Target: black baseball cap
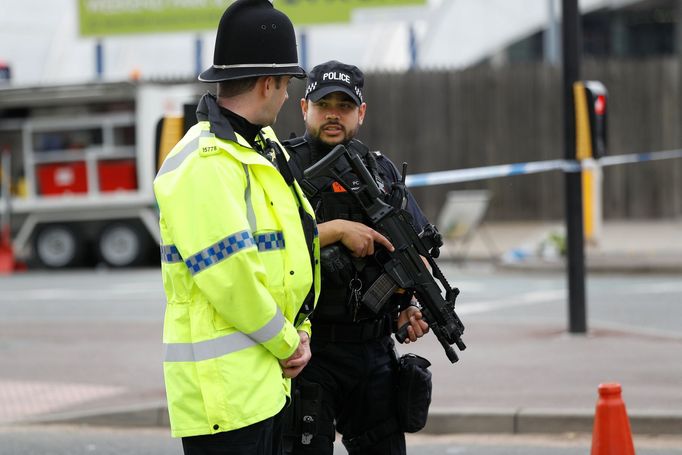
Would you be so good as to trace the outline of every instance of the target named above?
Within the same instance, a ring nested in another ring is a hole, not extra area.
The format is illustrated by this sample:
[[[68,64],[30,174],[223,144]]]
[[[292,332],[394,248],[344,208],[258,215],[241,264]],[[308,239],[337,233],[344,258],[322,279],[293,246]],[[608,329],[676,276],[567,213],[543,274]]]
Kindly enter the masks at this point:
[[[287,75],[302,78],[306,76],[305,71],[299,66],[295,33],[293,25],[286,15],[273,7],[269,0],[236,0],[227,8],[222,16],[218,27],[214,51],[213,65],[201,73],[198,78],[201,82],[217,82],[254,76]]]
[[[361,105],[364,101],[362,91],[364,83],[364,77],[362,71],[355,66],[338,62],[340,61],[332,60],[315,66],[308,74],[308,81],[304,97],[316,102],[325,96],[333,92],[343,92],[350,96],[357,105]]]

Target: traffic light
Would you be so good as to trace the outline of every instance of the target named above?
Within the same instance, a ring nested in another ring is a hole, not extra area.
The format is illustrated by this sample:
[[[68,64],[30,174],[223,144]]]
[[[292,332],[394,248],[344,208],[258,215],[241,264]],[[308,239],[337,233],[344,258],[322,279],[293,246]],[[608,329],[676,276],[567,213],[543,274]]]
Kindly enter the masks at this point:
[[[607,91],[604,85],[598,81],[578,81],[573,84],[574,105],[575,109],[576,159],[582,162],[582,173],[583,219],[585,240],[591,243],[597,243],[601,230],[602,210],[601,189],[602,174],[597,160],[606,154],[607,148]]]
[[[607,151],[607,110],[608,94],[605,85],[598,81],[578,81],[573,84],[576,127],[576,158],[580,160],[590,158],[600,158],[606,155]]]

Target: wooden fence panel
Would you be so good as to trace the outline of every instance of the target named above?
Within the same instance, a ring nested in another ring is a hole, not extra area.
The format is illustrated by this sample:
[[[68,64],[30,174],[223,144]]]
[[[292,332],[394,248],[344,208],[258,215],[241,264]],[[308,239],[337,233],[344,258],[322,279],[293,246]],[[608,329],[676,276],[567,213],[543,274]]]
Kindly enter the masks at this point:
[[[477,67],[459,71],[417,71],[402,73],[374,73],[366,75],[365,96],[368,105],[366,118],[358,137],[372,148],[382,150],[399,168],[404,160],[408,163],[408,173],[416,173],[542,160],[561,159],[564,155],[560,69],[542,64],[525,64],[499,68]],[[675,59],[585,61],[583,67],[584,78],[601,80],[609,91],[609,154],[622,154],[678,148],[682,147],[682,95],[680,61]],[[673,217],[682,216],[682,159],[611,166],[604,169],[603,203],[605,219]],[[558,220],[564,216],[564,178],[561,172],[553,171],[541,174],[500,178],[474,182],[415,188],[414,192],[428,217],[435,219],[450,189],[489,189],[493,196],[487,219],[504,220]],[[290,99],[285,105],[275,127],[280,137],[288,137],[291,131],[304,132],[299,103],[304,88],[304,83],[293,82],[289,91]]]

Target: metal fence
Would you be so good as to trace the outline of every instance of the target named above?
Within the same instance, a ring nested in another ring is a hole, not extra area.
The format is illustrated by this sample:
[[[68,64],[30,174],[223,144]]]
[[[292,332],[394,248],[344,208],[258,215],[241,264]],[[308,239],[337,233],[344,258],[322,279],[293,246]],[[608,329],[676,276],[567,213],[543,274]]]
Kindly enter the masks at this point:
[[[498,68],[480,67],[459,71],[441,71],[367,74],[364,94],[368,104],[366,119],[359,137],[374,149],[382,149],[398,166],[403,161],[408,162],[408,173],[414,173],[564,158],[560,69],[539,63]],[[605,83],[609,91],[609,152],[615,155],[678,148],[682,146],[682,65],[675,59],[585,61],[583,65],[584,79],[598,79]],[[682,216],[682,159],[613,166],[604,169],[604,217],[608,219],[637,218],[668,218]],[[440,185],[413,189],[427,216],[434,220],[450,189],[487,189],[493,195],[487,219],[502,220],[557,220],[563,217],[563,174],[555,171],[540,174],[506,177],[476,182]],[[289,100],[281,113],[275,128],[281,138],[288,137],[290,132],[302,133],[303,128],[298,100],[303,92],[303,84],[292,84]]]

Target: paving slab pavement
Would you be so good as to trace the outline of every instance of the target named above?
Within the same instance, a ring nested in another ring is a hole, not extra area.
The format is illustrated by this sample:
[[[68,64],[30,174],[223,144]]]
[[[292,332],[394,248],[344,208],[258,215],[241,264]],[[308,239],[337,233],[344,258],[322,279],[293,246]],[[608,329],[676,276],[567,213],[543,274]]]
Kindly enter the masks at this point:
[[[662,220],[606,221],[594,239],[585,242],[586,270],[593,272],[630,272],[634,273],[649,272],[682,272],[682,218]],[[468,238],[447,239],[441,255],[445,259],[463,262],[470,261],[494,262],[499,266],[519,269],[538,270],[543,269],[560,270],[565,268],[565,261],[558,252],[552,239],[560,239],[565,236],[565,225],[561,222],[484,222]]]

